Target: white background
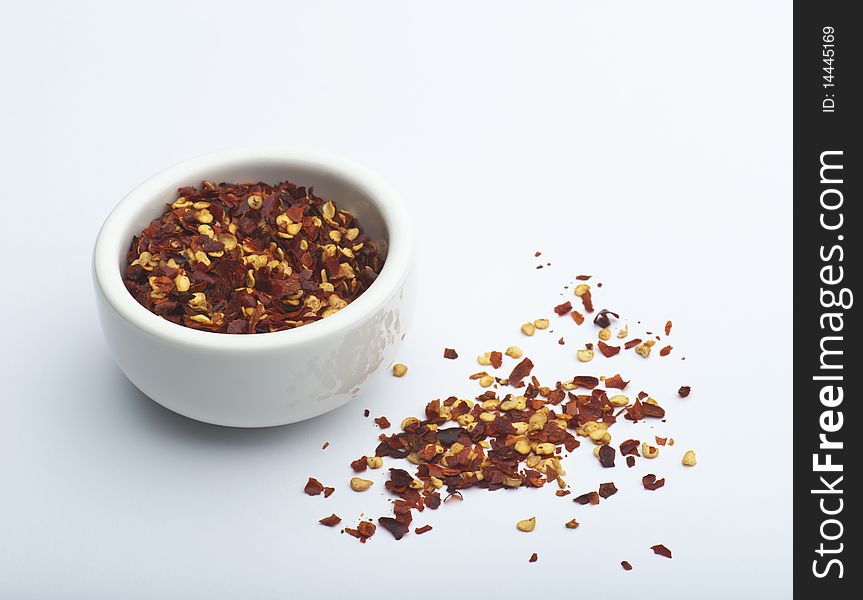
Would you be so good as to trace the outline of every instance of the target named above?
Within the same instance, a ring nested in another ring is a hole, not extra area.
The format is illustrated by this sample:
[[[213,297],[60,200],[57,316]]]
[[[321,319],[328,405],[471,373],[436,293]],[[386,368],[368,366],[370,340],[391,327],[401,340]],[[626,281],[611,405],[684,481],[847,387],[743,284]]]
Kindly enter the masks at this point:
[[[498,596],[598,594],[605,598],[782,598],[790,596],[791,144],[791,2],[594,1],[573,2],[139,2],[20,2],[0,9],[0,123],[3,205],[0,316],[0,595],[4,598],[332,598],[429,597],[458,590]],[[399,356],[411,369],[402,381],[384,375],[351,405],[310,422],[260,432],[222,429],[176,417],[139,394],[114,366],[96,321],[89,269],[90,250],[101,221],[125,192],[152,173],[186,157],[227,146],[256,143],[308,144],[345,154],[378,171],[402,193],[415,220],[418,242],[416,316]],[[574,494],[613,478],[621,492],[598,507],[576,505],[549,489],[466,493],[464,502],[417,516],[435,530],[396,542],[383,530],[365,545],[315,522],[334,511],[354,526],[361,512],[376,517],[390,512],[379,471],[374,489],[360,496],[347,490],[348,462],[374,448],[378,431],[362,409],[399,421],[436,397],[477,395],[474,355],[517,342],[525,347],[546,383],[584,372],[622,373],[666,405],[666,424],[617,425],[616,439],[668,433],[678,441],[653,463],[602,471],[585,444],[566,463]],[[521,321],[551,314],[571,276],[589,272],[605,283],[595,300],[656,331],[672,318],[671,357],[598,359],[585,370],[574,361],[575,347],[596,333],[565,318],[529,341],[517,331]],[[301,494],[309,474],[339,488],[327,501]],[[665,489],[647,493],[638,480],[647,471],[668,477]],[[514,522],[536,514],[539,524],[532,535],[516,532]],[[679,455],[687,448],[698,450],[699,466],[684,470]],[[651,554],[655,542],[673,549],[672,561]],[[445,345],[462,353],[458,362],[440,358]],[[694,388],[686,401],[673,393],[684,383]],[[553,266],[536,271],[535,249]],[[583,524],[573,532],[561,525],[573,516]]]

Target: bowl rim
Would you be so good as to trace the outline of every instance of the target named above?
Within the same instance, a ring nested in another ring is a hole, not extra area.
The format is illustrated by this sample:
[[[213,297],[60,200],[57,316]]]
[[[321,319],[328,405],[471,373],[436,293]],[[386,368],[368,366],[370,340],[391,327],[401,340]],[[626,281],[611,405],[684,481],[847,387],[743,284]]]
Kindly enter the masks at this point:
[[[326,338],[351,329],[353,325],[368,318],[390,299],[405,281],[412,261],[414,248],[413,234],[408,213],[397,193],[376,174],[353,160],[322,150],[303,146],[259,145],[237,147],[211,152],[182,161],[148,178],[125,195],[106,218],[98,234],[93,252],[93,276],[96,287],[112,310],[141,332],[174,344],[213,351],[264,350],[291,347]],[[159,317],[138,303],[123,284],[121,270],[117,265],[117,248],[129,244],[124,231],[142,204],[151,203],[156,196],[185,185],[196,185],[189,180],[203,171],[256,162],[321,169],[361,190],[378,209],[385,223],[388,234],[388,253],[383,268],[373,284],[356,299],[333,316],[293,329],[258,334],[238,335],[203,331],[176,324]]]

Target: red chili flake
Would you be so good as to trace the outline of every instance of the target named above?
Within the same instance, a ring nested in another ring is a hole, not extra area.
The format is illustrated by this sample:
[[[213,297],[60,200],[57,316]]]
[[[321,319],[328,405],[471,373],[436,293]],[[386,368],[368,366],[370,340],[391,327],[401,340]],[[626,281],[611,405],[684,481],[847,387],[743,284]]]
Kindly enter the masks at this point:
[[[537,265],[536,268],[537,270],[542,269],[545,267],[542,265]]]
[[[666,336],[670,335],[670,334],[672,327],[672,320],[671,322],[670,320],[666,322],[664,330]]]
[[[662,438],[658,436],[655,436],[656,443],[661,446],[665,446],[667,441],[667,438]]]
[[[560,316],[564,316],[572,310],[572,305],[570,301],[567,301],[554,307],[554,312]]]
[[[572,383],[575,387],[574,389],[581,387],[589,389],[593,389],[597,387],[599,383],[599,379],[597,377],[589,376],[577,376],[572,378]]]
[[[601,353],[606,357],[612,357],[618,354],[621,350],[620,346],[611,346],[600,340],[598,342],[598,347]]]
[[[600,483],[598,495],[604,499],[606,499],[615,494],[618,490],[613,482],[606,483]]]
[[[385,529],[391,533],[396,540],[400,540],[407,533],[409,529],[408,525],[392,517],[380,517],[377,522]]]
[[[599,495],[596,491],[592,491],[581,495],[573,499],[573,502],[583,505],[592,504],[590,505],[595,505],[599,503]]]
[[[657,479],[656,475],[652,474],[647,474],[642,478],[642,482],[645,489],[653,491],[663,487],[665,483],[665,478]]]
[[[576,279],[580,281],[585,281],[590,280],[592,276],[590,275],[580,275],[576,276]]]
[[[643,413],[644,417],[649,417],[662,419],[665,415],[665,411],[660,405],[649,402],[645,402],[643,405]]]
[[[508,379],[511,385],[516,385],[522,382],[523,379],[529,375],[534,366],[532,362],[529,358],[526,357],[514,367]]]
[[[598,455],[600,463],[604,468],[614,467],[615,462],[615,458],[616,452],[614,448],[608,445],[601,445],[599,451],[599,455]]]
[[[583,315],[577,311],[573,310],[571,313],[571,315],[573,319],[576,323],[577,325],[581,325],[584,321],[585,319],[584,315]]]
[[[496,369],[502,367],[502,353],[498,351],[491,351],[489,357],[492,367]]]
[[[621,560],[621,565],[624,570],[628,571],[632,570],[632,566],[628,561],[624,560],[622,562]]]
[[[541,251],[536,251],[534,255],[536,257],[538,257],[542,255]]]
[[[563,337],[562,337],[558,340],[558,344],[561,345],[565,345],[565,341]]]
[[[585,310],[587,313],[591,313],[595,310],[592,302],[592,297],[590,291],[588,290],[580,297]]]
[[[575,520],[574,518],[569,521],[565,523],[565,527],[569,529],[574,529],[578,528],[579,524],[576,519]]]
[[[683,398],[688,397],[691,391],[691,387],[689,386],[681,386],[678,391],[678,393],[679,397]]]
[[[370,411],[369,409],[365,409],[364,412],[364,417],[366,417],[366,418],[370,416]]]
[[[641,399],[637,397],[635,402],[631,405],[625,408],[626,412],[624,416],[627,420],[636,421],[640,420],[644,418],[644,405],[641,401]]]
[[[368,467],[368,462],[366,456],[362,456],[349,464],[354,472],[359,473],[366,471]]]
[[[556,490],[555,494],[559,497],[563,497],[570,494],[572,492],[569,490]]]
[[[635,457],[633,456],[627,456],[626,459],[626,463],[629,468],[632,468],[635,464]]]
[[[605,387],[608,388],[624,389],[628,385],[629,381],[623,380],[620,374],[616,374],[610,378],[605,378]]]
[[[671,551],[665,546],[661,544],[657,544],[652,546],[651,547],[655,554],[671,559],[672,555]]]
[[[421,535],[430,531],[433,529],[432,526],[428,525],[424,525],[424,526],[419,527],[414,530],[416,535]]]
[[[457,351],[451,348],[445,348],[444,353],[444,358],[451,359],[457,359],[458,357]]]
[[[642,343],[642,339],[636,338],[629,341],[628,341],[624,344],[624,348],[627,349],[627,350],[639,345]]]
[[[382,417],[375,418],[374,421],[381,429],[386,429],[390,427],[391,425],[390,421],[384,416],[380,416]]]
[[[621,454],[625,456],[629,455],[640,456],[638,449],[640,445],[640,441],[635,439],[628,439],[620,444],[620,448]]]
[[[327,440],[322,446],[322,450],[324,450],[329,446],[329,442]]]
[[[356,529],[346,528],[343,530],[350,535],[356,538],[361,542],[364,543],[375,534],[376,526],[371,521],[360,521]]]
[[[319,521],[320,524],[330,527],[334,526],[341,522],[341,518],[336,515],[337,514],[333,514],[329,516],[321,519]]]
[[[538,558],[538,557],[537,553],[532,553],[529,559],[529,563],[533,563],[537,562]]]
[[[334,487],[324,487],[323,490],[323,494],[324,498],[328,498],[329,497],[334,493],[335,489]]]
[[[600,327],[605,328],[610,326],[611,322],[609,315],[612,315],[615,319],[619,318],[618,314],[612,311],[605,309],[601,309],[598,313],[594,319],[594,324]]]
[[[313,477],[309,477],[308,481],[304,488],[304,492],[311,496],[315,496],[320,495],[325,489],[322,483]]]
[[[666,356],[671,353],[672,347],[673,346],[667,345],[660,350],[660,356]]]

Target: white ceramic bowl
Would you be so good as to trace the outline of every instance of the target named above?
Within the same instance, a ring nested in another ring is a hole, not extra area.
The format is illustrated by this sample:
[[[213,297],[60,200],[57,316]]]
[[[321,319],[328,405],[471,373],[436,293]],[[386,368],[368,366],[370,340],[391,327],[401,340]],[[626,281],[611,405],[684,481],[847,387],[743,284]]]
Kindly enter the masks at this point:
[[[261,427],[286,424],[307,419],[337,408],[353,398],[371,375],[389,365],[404,332],[408,299],[406,286],[413,257],[413,236],[405,208],[392,190],[374,174],[353,162],[323,152],[291,147],[250,147],[217,152],[183,162],[148,179],[123,198],[104,223],[95,244],[93,269],[99,315],[106,340],[120,369],[136,387],[159,404],[195,420],[226,426]],[[124,287],[121,274],[132,238],[163,212],[181,186],[198,186],[202,180],[221,182],[264,182],[272,184],[285,180],[314,188],[316,194],[353,213],[372,239],[382,240],[388,254],[379,277],[363,294],[335,315],[296,329],[263,334],[235,335],[200,331],[165,321],[139,304]]]

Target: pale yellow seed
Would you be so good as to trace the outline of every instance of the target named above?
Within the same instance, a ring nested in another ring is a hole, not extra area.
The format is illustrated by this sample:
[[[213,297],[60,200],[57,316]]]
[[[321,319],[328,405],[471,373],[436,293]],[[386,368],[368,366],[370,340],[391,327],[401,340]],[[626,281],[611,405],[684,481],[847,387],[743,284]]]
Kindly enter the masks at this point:
[[[498,408],[500,401],[496,399],[490,399],[482,402],[481,407],[486,411],[494,410]]]
[[[606,430],[598,428],[596,430],[589,432],[589,438],[595,442],[601,442],[606,434]]]
[[[659,448],[651,446],[646,442],[642,442],[641,448],[641,452],[644,458],[650,459],[655,458],[659,455]]]
[[[366,457],[367,466],[372,469],[377,469],[383,467],[383,461],[381,457],[373,456]]]
[[[530,517],[532,518],[522,520],[517,522],[516,527],[519,531],[526,532],[530,532],[534,531],[536,524],[536,517]]]
[[[483,387],[490,387],[494,382],[494,378],[490,375],[486,375],[482,377],[481,377],[479,381],[479,384]]]
[[[526,439],[522,438],[515,442],[514,446],[514,450],[519,453],[523,455],[528,455],[531,451],[531,447],[529,442]]]
[[[693,450],[689,450],[684,453],[682,460],[682,464],[686,466],[694,466],[697,464],[696,455]]]
[[[542,460],[540,456],[536,455],[530,455],[525,461],[526,465],[531,468],[536,468]]]
[[[287,233],[290,235],[297,235],[302,228],[302,223],[290,223],[286,228]]]
[[[185,275],[180,274],[175,277],[174,281],[178,292],[187,292],[190,287],[190,279]]]
[[[337,230],[331,230],[328,234],[328,236],[333,242],[338,243],[340,242],[342,238],[341,233]]]
[[[408,372],[408,368],[405,364],[398,363],[394,365],[393,364],[392,373],[395,377],[402,377]]]
[[[205,224],[202,224],[198,226],[197,230],[200,235],[204,235],[212,239],[215,235],[213,228],[209,225]]]
[[[620,394],[612,396],[608,399],[610,403],[615,406],[626,406],[629,402],[629,398],[625,395]]]
[[[625,325],[623,328],[618,331],[617,336],[618,338],[622,339],[627,337],[628,335],[628,325]]]
[[[540,443],[535,446],[534,450],[537,454],[542,455],[549,455],[554,454],[556,448],[554,444],[550,443]]]
[[[470,424],[474,422],[474,417],[470,414],[464,414],[459,416],[456,420],[460,426],[465,427]]]
[[[521,422],[513,422],[512,425],[516,430],[516,434],[520,435],[524,435],[529,431],[529,427],[528,423],[520,421]]]
[[[330,200],[322,205],[321,212],[325,219],[332,220],[335,215],[335,209],[334,205]]]
[[[651,349],[650,345],[642,344],[635,348],[636,352],[644,358],[646,358],[650,355]]]
[[[590,290],[590,286],[587,284],[579,284],[574,288],[574,292],[576,296],[581,297]]]
[[[208,316],[201,314],[197,314],[189,317],[190,320],[200,323],[205,324],[212,324],[211,320]]]
[[[210,203],[205,201],[199,201],[197,202],[196,202],[192,205],[194,209],[203,209],[208,208],[210,207]]]
[[[431,484],[437,489],[439,489],[444,486],[443,485],[443,481],[435,476],[431,476],[430,479]]]
[[[490,422],[494,421],[496,417],[493,413],[487,412],[482,412],[479,416],[480,420],[484,422]]]
[[[350,486],[353,491],[358,492],[366,491],[373,485],[372,481],[356,477],[352,477],[350,481]]]
[[[413,464],[418,465],[422,462],[417,453],[410,453],[406,458],[407,461]]]
[[[205,208],[196,212],[196,220],[200,223],[205,224],[209,224],[213,222],[214,218],[210,211]]]
[[[419,419],[412,417],[406,417],[401,423],[401,430],[407,430],[408,427],[419,424]]]
[[[549,326],[549,320],[547,319],[541,318],[543,319],[538,319],[533,322],[533,326],[534,325],[536,329],[543,330],[547,329]]]
[[[587,362],[591,361],[594,357],[594,351],[590,349],[583,349],[577,351],[577,359],[581,362]]]
[[[510,357],[515,358],[520,358],[523,356],[523,352],[521,348],[517,346],[511,346],[506,349],[505,354]]]
[[[263,205],[263,198],[259,195],[253,194],[248,197],[247,202],[250,208],[257,210],[261,209]]]
[[[521,326],[521,331],[524,335],[529,336],[533,336],[536,329],[534,323],[526,323]]]
[[[357,228],[350,228],[346,231],[345,236],[345,238],[349,241],[355,241],[359,234],[359,229]]]
[[[419,489],[423,489],[424,485],[424,484],[421,480],[417,479],[413,479],[408,486],[412,489],[418,490]]]
[[[491,359],[491,352],[486,352],[477,356],[477,360],[478,364],[485,366],[492,364]]]
[[[606,328],[601,329],[598,334],[599,339],[606,341],[610,339],[611,337],[611,332],[610,328],[606,327]]]

